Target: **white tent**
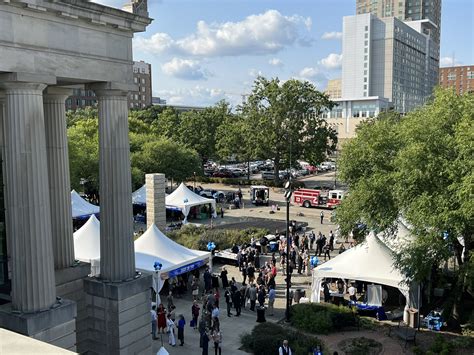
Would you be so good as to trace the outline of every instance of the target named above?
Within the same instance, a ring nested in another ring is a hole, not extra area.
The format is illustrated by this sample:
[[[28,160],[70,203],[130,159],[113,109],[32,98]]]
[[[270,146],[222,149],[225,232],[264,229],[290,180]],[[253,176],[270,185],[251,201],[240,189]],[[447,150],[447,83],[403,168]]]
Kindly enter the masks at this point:
[[[213,211],[213,218],[217,217],[216,205],[216,201],[213,199],[209,199],[201,196],[188,189],[182,182],[176,190],[166,197],[166,206],[172,206],[180,208],[182,212],[185,217],[184,222],[185,224],[187,221],[187,217],[190,211],[191,207],[201,205],[211,204]]]
[[[146,185],[144,185],[132,193],[132,202],[135,206],[136,205],[146,206]],[[176,209],[180,211],[182,209],[176,207],[166,206],[167,209]],[[165,197],[168,197],[169,195],[165,193]]]
[[[135,205],[141,205],[145,206],[146,204],[146,185],[144,185],[132,193],[132,203]]]
[[[203,265],[208,261],[210,266],[212,266],[212,253],[189,249],[177,243],[170,239],[165,235],[153,224],[148,228],[146,232],[135,241],[135,263],[138,270],[153,272],[154,278],[153,287],[158,294],[161,290],[166,279],[170,277],[176,276],[182,273],[190,271]],[[160,270],[156,270],[154,266],[156,261],[162,265]]]
[[[86,218],[92,215],[97,214],[101,211],[99,207],[88,202],[84,199],[74,190],[72,190],[71,193],[72,215],[73,218]]]
[[[409,302],[409,286],[403,283],[404,278],[400,271],[394,268],[394,254],[390,249],[371,232],[363,243],[347,250],[341,254],[325,263],[315,268],[313,272],[311,302],[320,302],[321,281],[325,278],[338,278],[352,280],[356,280],[384,285],[394,287],[399,289]]]
[[[74,244],[75,259],[84,262],[91,263],[91,275],[95,276],[99,274],[100,267],[100,223],[96,217],[93,214],[86,223],[77,231],[73,234]]]

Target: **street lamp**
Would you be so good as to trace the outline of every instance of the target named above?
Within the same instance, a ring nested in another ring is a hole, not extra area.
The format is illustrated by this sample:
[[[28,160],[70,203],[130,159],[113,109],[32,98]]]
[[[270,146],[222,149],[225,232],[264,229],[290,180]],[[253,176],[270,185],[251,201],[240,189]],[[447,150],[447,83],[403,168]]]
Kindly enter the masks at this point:
[[[337,145],[336,143],[335,158],[335,170],[334,175],[335,173],[334,180],[334,189],[337,189],[337,167],[338,149]],[[340,122],[336,123],[330,123],[330,126],[336,129],[336,135],[338,139],[339,137],[339,126],[342,126],[342,123]]]
[[[196,192],[196,172],[193,172],[194,180],[193,192]]]
[[[290,269],[290,265],[289,261],[290,255],[290,227],[289,214],[290,202],[292,194],[291,178],[287,181],[284,187],[285,188],[285,192],[284,196],[286,200],[286,241],[287,245],[286,256],[286,306],[285,317],[287,322],[291,321],[290,320],[290,278],[291,276],[289,271]]]

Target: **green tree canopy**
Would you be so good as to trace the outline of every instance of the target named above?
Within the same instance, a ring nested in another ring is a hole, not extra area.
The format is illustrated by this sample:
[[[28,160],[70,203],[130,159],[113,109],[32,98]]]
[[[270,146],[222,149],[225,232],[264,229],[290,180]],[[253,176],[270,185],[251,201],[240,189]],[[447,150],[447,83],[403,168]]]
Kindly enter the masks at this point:
[[[471,253],[473,247],[474,215],[474,97],[468,94],[460,96],[451,91],[437,90],[433,101],[401,118],[394,114],[384,115],[361,125],[357,132],[357,137],[344,145],[338,164],[341,179],[349,185],[350,193],[337,210],[337,218],[343,232],[349,232],[357,222],[367,223],[369,229],[382,230],[395,226],[398,218],[402,215],[410,225],[415,238],[397,257],[397,264],[410,280],[426,281],[432,271],[448,260],[454,253],[459,266],[457,270],[457,283],[452,294],[452,319],[458,324],[461,314],[462,298],[468,286],[473,284],[473,263]]]
[[[336,132],[328,126],[325,120],[319,117],[322,110],[332,108],[333,104],[326,95],[318,91],[310,82],[293,79],[281,83],[278,78],[269,80],[260,76],[255,82],[253,90],[246,103],[242,105],[241,110],[242,114],[248,117],[247,123],[252,137],[256,144],[254,151],[256,156],[274,159],[276,176],[282,160],[287,162],[302,159],[306,160],[313,164],[321,162],[331,150],[335,148],[337,141]]]

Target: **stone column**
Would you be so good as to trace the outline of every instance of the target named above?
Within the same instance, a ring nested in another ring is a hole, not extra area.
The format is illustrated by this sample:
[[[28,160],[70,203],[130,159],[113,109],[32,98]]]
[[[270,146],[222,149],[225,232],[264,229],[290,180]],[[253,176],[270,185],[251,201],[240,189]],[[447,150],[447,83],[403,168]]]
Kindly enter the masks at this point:
[[[6,224],[9,243],[8,247],[12,263],[12,306],[14,310],[25,313],[42,311],[50,308],[56,301],[51,225],[50,203],[49,194],[42,92],[46,85],[42,84],[14,83],[2,83],[6,96],[6,104],[4,124],[5,148],[5,162]]]
[[[55,269],[62,269],[70,266],[74,264],[74,251],[72,217],[70,187],[70,178],[68,148],[65,107],[65,100],[72,94],[72,90],[53,87],[49,87],[45,92],[43,99],[44,106],[45,128],[47,160],[49,183],[49,193],[51,205],[54,213],[51,213],[51,223],[54,260]]]
[[[133,232],[133,215],[131,195],[131,177],[130,154],[128,130],[128,114],[127,91],[117,90],[95,90],[98,97],[99,125],[99,164],[100,220],[101,257],[100,264],[101,279],[115,282],[119,282],[132,279],[135,275],[135,262]]]
[[[166,179],[164,174],[146,174],[146,194],[147,224],[147,228],[154,224],[162,231],[164,231],[166,227],[166,208],[165,195]]]

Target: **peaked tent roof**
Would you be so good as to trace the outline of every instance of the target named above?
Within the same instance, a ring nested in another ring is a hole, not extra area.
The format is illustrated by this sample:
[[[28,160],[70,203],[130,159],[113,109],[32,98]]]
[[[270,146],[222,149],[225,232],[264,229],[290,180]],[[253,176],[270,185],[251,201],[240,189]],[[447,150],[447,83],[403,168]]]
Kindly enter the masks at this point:
[[[154,266],[155,260],[162,264],[161,272],[167,272],[200,260],[205,260],[211,258],[211,253],[197,250],[189,249],[177,243],[170,239],[165,235],[153,224],[148,228],[146,232],[135,241],[135,261],[137,269],[149,271],[155,271]]]
[[[146,206],[146,184],[144,185],[132,193],[132,203],[135,205],[139,205]],[[165,193],[165,197],[169,196],[169,195]]]
[[[78,230],[73,234],[74,244],[75,258],[80,261],[89,262],[100,259],[100,223],[98,219],[93,214],[86,223]]]
[[[173,206],[181,208],[182,211],[186,218],[189,213],[190,208],[194,206],[207,204],[211,204],[214,209],[214,214],[216,217],[216,201],[213,199],[209,199],[201,196],[195,193],[186,187],[184,183],[181,183],[178,188],[166,197],[166,206]]]
[[[366,241],[348,250],[318,267],[314,271],[314,278],[337,278],[350,279],[376,283],[394,287],[401,289],[408,289],[406,285],[401,284],[404,278],[398,269],[394,269],[394,257],[391,250],[371,232],[367,237]]]
[[[71,193],[72,215],[73,218],[84,218],[94,214],[99,214],[100,210],[99,206],[94,205],[88,202],[84,199],[74,190],[72,190]]]

